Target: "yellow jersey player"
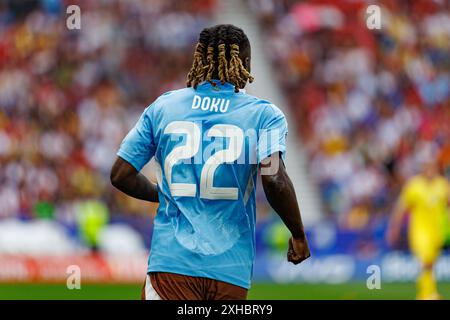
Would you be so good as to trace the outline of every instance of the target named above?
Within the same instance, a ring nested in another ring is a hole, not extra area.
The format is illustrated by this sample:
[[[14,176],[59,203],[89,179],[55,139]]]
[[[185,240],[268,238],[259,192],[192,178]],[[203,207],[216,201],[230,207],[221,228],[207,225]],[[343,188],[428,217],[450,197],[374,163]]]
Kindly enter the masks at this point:
[[[422,164],[422,172],[418,175],[411,178],[403,188],[393,214],[387,235],[389,244],[394,244],[399,238],[403,219],[406,213],[410,213],[408,229],[408,239],[410,249],[421,263],[421,273],[417,280],[417,299],[440,299],[437,289],[436,281],[433,274],[433,267],[441,252],[445,239],[445,222],[447,218],[447,209],[450,192],[450,187],[446,178],[440,175],[436,161],[429,159]]]

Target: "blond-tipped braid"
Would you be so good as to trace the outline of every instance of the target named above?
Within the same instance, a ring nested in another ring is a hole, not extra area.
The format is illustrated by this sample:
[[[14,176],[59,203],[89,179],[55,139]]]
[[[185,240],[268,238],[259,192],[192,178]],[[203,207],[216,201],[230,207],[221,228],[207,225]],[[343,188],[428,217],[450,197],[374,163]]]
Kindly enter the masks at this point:
[[[239,46],[236,44],[232,44],[230,53],[235,64],[235,72],[238,78],[239,77],[246,85],[247,81],[251,83],[255,80],[254,79],[252,75],[247,71],[243,65],[242,61],[239,56]]]
[[[248,80],[251,83],[254,79],[250,74],[244,67],[242,61],[239,56],[239,46],[236,44],[232,44],[230,47],[230,53],[229,74],[230,79],[235,85],[235,91],[238,92],[240,87],[244,87]]]
[[[231,25],[220,25],[210,28],[206,28],[200,33],[199,40],[196,46],[192,66],[187,76],[186,86],[195,88],[202,82],[206,80],[215,86],[217,85],[213,80],[216,76],[223,85],[227,82],[232,83],[235,87],[235,92],[239,92],[239,89],[244,87],[248,82],[252,83],[254,79],[245,67],[240,57],[240,49],[246,52],[250,45],[248,39],[242,29],[236,27]]]
[[[235,76],[236,68],[235,58],[238,53],[240,53],[237,51],[236,53],[236,47],[235,45],[231,45],[230,48],[230,56],[229,71],[228,69],[229,73],[230,80],[232,79],[236,79],[236,74]]]
[[[204,76],[205,68],[203,65],[203,59],[204,45],[201,43],[197,43],[194,54],[194,58],[192,66],[188,74],[186,84],[189,87],[193,87],[196,89],[199,82],[203,81]]]
[[[219,44],[218,47],[218,60],[219,64],[218,68],[218,72],[221,83],[224,84],[229,81],[228,64],[226,57],[226,48],[225,44]]]
[[[208,66],[208,71],[206,76],[206,80],[210,82],[211,84],[216,85],[214,84],[216,83],[212,82],[212,78],[214,71],[215,67],[214,54],[214,47],[212,46],[208,46],[207,51],[207,61],[209,68]]]

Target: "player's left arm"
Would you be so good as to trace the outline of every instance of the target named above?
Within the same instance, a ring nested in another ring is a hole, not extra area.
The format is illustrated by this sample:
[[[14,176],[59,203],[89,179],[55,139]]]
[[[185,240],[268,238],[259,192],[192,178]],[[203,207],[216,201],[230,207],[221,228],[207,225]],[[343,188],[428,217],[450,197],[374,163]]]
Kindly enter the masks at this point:
[[[260,164],[262,183],[266,197],[270,205],[279,216],[290,231],[292,235],[288,242],[289,246],[287,257],[290,262],[297,264],[310,257],[310,253],[308,241],[305,233],[293,184],[287,173],[283,160],[286,149],[286,138],[288,131],[288,127],[286,119],[282,111],[272,104],[264,105],[264,118],[261,124],[261,129],[258,142],[258,160]]]
[[[305,260],[310,257],[310,251],[308,241],[304,229],[294,187],[291,180],[288,175],[283,160],[277,151],[268,158],[261,162],[261,168],[266,168],[275,165],[277,170],[271,173],[261,174],[262,183],[264,192],[269,203],[274,210],[280,217],[293,236],[288,240],[289,247],[287,255],[288,261],[297,264]]]
[[[159,202],[158,197],[157,185],[149,181],[143,174],[139,172],[128,162],[120,157],[117,157],[111,171],[110,178],[112,185],[129,196],[142,200],[153,202]]]

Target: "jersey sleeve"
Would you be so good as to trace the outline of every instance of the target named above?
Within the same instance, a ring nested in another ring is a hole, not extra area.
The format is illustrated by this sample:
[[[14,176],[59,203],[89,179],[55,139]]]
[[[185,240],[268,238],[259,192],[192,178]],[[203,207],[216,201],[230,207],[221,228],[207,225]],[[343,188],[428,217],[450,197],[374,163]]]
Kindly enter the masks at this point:
[[[262,125],[259,134],[257,149],[257,159],[259,164],[260,162],[272,154],[280,151],[282,158],[284,161],[286,149],[286,138],[288,131],[288,127],[286,119],[283,113],[279,108],[272,104],[270,104],[266,109],[262,122]]]
[[[151,106],[147,107],[135,125],[129,132],[124,139],[121,144],[117,155],[128,162],[139,172],[150,160],[154,156],[156,149],[151,123]]]
[[[412,206],[415,199],[415,194],[416,184],[414,179],[410,180],[410,182],[409,180],[403,188],[400,195],[400,201],[402,205],[406,208],[410,208]]]

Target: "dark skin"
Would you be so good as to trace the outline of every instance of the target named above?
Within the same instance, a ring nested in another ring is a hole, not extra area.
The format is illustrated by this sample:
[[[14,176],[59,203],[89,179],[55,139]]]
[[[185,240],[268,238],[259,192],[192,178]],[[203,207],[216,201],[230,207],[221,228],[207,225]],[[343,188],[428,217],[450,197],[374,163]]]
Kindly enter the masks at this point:
[[[271,163],[279,164],[276,172],[268,174],[261,174],[263,187],[266,197],[271,207],[275,210],[291,233],[292,235],[288,242],[287,260],[294,264],[298,264],[310,257],[310,252],[308,242],[304,230],[294,188],[279,153],[275,153],[261,163],[262,168],[270,167]],[[111,171],[111,183],[118,189],[130,196],[139,199],[152,202],[159,202],[158,198],[157,187],[131,165],[126,161],[118,157],[115,162]],[[246,69],[250,72],[250,46],[240,51],[240,57]]]
[[[240,57],[246,70],[249,72],[251,72],[251,47],[249,46],[243,50],[242,51],[240,54]],[[240,89],[245,89],[243,88],[242,88]]]
[[[294,264],[298,264],[310,257],[309,245],[305,234],[300,212],[293,184],[288,175],[283,161],[278,153],[274,153],[268,158],[262,161],[261,167],[268,167],[272,161],[278,164],[278,170],[273,174],[261,174],[263,188],[267,199],[272,208],[275,210],[291,233],[291,237],[288,242],[287,260]],[[249,44],[245,49],[240,52],[240,57],[247,71],[251,72],[251,47]]]
[[[288,261],[294,264],[298,264],[310,257],[309,245],[305,233],[295,192],[293,185],[288,175],[283,161],[278,153],[273,153],[271,157],[266,159],[262,162],[261,167],[268,167],[272,161],[279,164],[276,173],[272,174],[261,174],[263,188],[267,199],[272,208],[275,210],[291,233],[292,237],[289,240],[289,246],[287,254]]]
[[[288,261],[297,264],[307,259],[310,255],[309,246],[304,230],[294,188],[292,183],[288,175],[284,164],[278,153],[275,153],[260,165],[267,168],[273,160],[280,164],[276,173],[268,175],[261,175],[263,188],[267,199],[272,208],[275,210],[289,230],[293,236],[289,240],[289,248],[287,254]],[[112,185],[129,196],[142,200],[153,202],[159,202],[156,184],[151,182],[124,159],[118,156],[112,168],[110,177]]]
[[[130,163],[119,157],[118,156],[111,170],[110,178],[112,185],[127,195],[137,199],[159,203],[157,188],[156,184],[151,182],[142,174],[135,169]]]

